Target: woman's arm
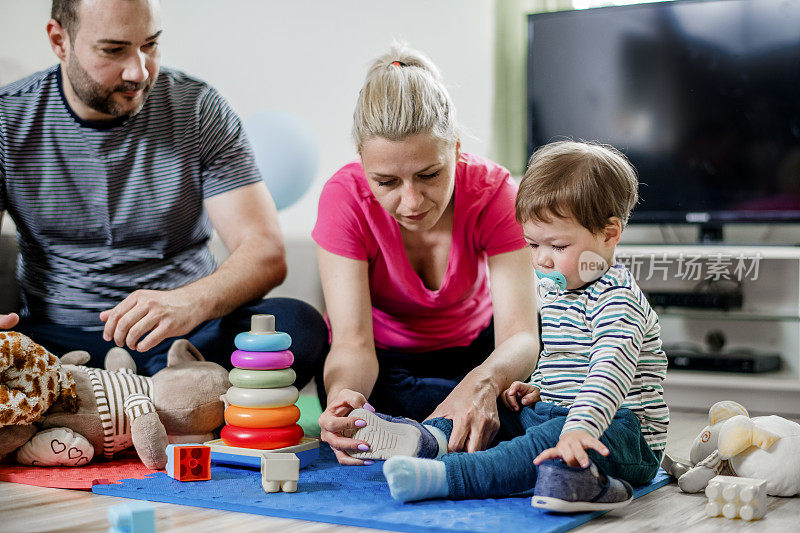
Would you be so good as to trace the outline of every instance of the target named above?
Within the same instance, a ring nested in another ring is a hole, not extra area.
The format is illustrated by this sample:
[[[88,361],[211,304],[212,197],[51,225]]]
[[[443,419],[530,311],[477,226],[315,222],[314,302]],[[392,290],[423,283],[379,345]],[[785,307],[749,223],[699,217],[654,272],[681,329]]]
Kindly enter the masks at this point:
[[[317,253],[327,313],[332,329],[332,345],[324,367],[324,382],[328,397],[328,404],[319,419],[322,439],[330,444],[341,464],[363,464],[362,460],[351,458],[344,450],[358,451],[358,445],[367,443],[345,437],[343,433],[356,429],[355,420],[346,417],[352,410],[365,405],[378,376],[378,365],[374,344],[367,262],[338,256],[319,247]]]
[[[499,428],[496,402],[500,393],[510,386],[513,381],[526,379],[535,368],[540,348],[539,344],[534,272],[527,249],[490,256],[489,263],[495,334],[495,349],[481,365],[472,370],[434,412],[430,418],[443,417],[453,419],[454,427],[448,446],[449,451],[466,451],[471,452],[485,449]]]

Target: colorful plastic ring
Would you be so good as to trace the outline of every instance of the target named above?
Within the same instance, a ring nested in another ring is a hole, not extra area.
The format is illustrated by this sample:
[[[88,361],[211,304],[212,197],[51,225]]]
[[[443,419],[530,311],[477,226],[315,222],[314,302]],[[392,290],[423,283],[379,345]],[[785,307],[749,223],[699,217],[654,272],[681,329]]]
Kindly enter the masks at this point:
[[[230,446],[259,449],[275,449],[289,446],[293,446],[299,443],[303,436],[303,431],[301,427],[295,424],[295,425],[273,428],[247,428],[230,425],[225,425],[221,431],[221,437],[225,444]]]
[[[268,389],[250,389],[231,386],[226,393],[226,398],[229,404],[241,407],[269,408],[289,406],[295,404],[299,397],[299,392],[297,388],[292,386]]]
[[[286,332],[279,332],[267,334],[255,334],[247,332],[237,334],[234,340],[234,344],[239,350],[250,351],[278,351],[287,350],[291,345],[291,337]]]
[[[231,362],[234,367],[251,370],[274,370],[288,368],[294,363],[294,357],[291,351],[287,350],[271,352],[262,352],[235,350],[231,356]]]
[[[235,426],[249,428],[272,428],[292,425],[298,421],[301,415],[299,408],[295,405],[285,406],[287,407],[261,409],[257,408],[242,408],[231,404],[225,411],[224,416],[227,423]]]
[[[233,368],[229,374],[229,379],[232,385],[243,388],[277,388],[292,385],[296,379],[296,374],[294,370],[290,368],[275,370],[250,370],[238,368]]]

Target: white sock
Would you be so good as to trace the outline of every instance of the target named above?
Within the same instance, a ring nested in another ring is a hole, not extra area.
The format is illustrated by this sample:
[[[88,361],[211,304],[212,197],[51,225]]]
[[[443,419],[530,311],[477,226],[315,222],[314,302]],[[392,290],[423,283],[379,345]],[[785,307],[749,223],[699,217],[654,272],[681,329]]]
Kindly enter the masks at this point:
[[[444,462],[434,460],[400,456],[395,456],[386,461],[383,467],[383,472],[389,485],[391,496],[397,500],[405,502],[411,501],[446,497],[449,493]]]

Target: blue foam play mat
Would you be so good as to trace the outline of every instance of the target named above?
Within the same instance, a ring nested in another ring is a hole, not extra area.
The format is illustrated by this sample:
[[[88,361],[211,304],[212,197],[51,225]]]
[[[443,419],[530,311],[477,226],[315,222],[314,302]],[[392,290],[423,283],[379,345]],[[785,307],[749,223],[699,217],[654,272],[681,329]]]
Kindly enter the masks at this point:
[[[261,488],[260,471],[242,467],[213,465],[211,481],[179,482],[160,472],[144,479],[123,480],[120,484],[94,485],[92,491],[98,494],[279,517],[408,532],[485,532],[512,531],[565,532],[603,514],[599,512],[564,515],[552,514],[530,507],[530,497],[457,501],[437,500],[403,504],[392,499],[382,472],[382,462],[363,467],[344,467],[337,463],[329,447],[323,443],[318,461],[300,472],[298,491],[294,493],[267,493]],[[644,495],[668,483],[670,478],[660,470],[654,481],[635,490],[635,498]]]

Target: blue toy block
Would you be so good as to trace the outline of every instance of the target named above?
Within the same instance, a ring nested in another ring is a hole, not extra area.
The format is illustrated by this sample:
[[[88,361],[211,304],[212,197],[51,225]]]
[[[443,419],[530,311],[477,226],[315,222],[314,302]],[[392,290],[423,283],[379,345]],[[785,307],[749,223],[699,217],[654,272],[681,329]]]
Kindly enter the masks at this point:
[[[155,519],[154,508],[151,504],[143,502],[134,502],[113,506],[108,509],[108,518],[112,526],[109,530],[109,533],[155,533]]]

